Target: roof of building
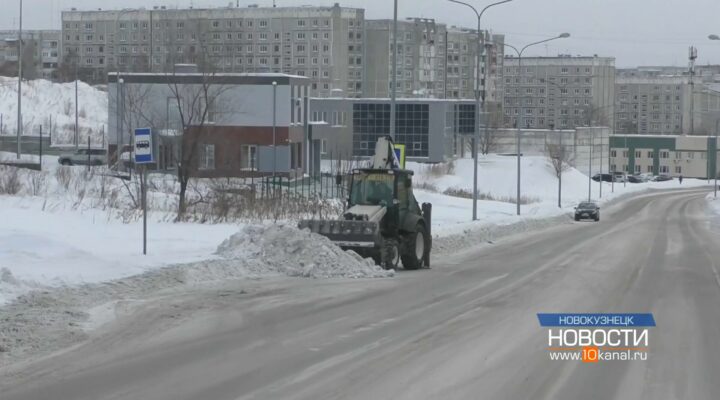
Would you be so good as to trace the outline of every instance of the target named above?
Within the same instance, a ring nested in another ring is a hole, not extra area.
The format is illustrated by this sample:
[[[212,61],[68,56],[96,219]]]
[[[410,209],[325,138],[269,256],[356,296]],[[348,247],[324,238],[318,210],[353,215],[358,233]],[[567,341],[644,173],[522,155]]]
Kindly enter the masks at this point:
[[[271,84],[275,82],[279,85],[287,85],[291,83],[300,83],[309,84],[309,78],[302,76],[278,73],[201,73],[195,72],[173,73],[138,73],[116,72],[108,72],[108,83],[116,83],[118,79],[122,79],[125,83],[171,83],[175,82],[180,83],[196,84],[206,82],[217,84]]]

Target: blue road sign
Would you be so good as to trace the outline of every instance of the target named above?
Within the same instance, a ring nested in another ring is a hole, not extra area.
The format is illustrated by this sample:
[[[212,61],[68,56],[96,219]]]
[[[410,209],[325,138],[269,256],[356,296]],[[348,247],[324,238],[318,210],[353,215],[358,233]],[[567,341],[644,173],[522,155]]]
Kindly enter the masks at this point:
[[[139,128],[135,130],[135,146],[134,151],[136,164],[140,164],[153,163],[154,161],[153,153],[152,132],[150,128]]]

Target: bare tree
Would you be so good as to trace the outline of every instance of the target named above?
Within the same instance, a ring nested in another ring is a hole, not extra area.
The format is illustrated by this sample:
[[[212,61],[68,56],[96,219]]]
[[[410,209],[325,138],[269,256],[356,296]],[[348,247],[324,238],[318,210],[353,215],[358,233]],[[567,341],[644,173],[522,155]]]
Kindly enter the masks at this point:
[[[567,149],[567,147],[562,144],[562,137],[560,133],[558,134],[560,138],[559,143],[547,143],[545,150],[546,155],[551,163],[558,181],[558,207],[562,208],[561,198],[562,184],[562,174],[570,168],[570,164],[573,160],[573,153]]]
[[[486,127],[480,132],[479,139],[479,151],[484,155],[494,152],[498,146],[498,140],[497,129],[502,125],[503,119],[502,109],[499,103],[488,103],[486,106]]]
[[[180,187],[177,218],[182,220],[187,210],[186,195],[189,182],[198,167],[200,138],[211,135],[216,126],[210,122],[214,122],[217,111],[217,98],[230,87],[215,82],[216,75],[213,68],[211,71],[205,70],[199,74],[199,81],[195,83],[178,83],[178,79],[172,79],[168,83],[176,109],[182,136],[180,143],[179,161],[177,167],[177,176]]]

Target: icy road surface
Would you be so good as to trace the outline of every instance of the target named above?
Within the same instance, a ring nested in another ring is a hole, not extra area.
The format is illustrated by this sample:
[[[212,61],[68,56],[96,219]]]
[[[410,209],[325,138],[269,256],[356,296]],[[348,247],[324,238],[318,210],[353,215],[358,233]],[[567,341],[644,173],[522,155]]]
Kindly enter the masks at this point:
[[[346,281],[275,280],[268,282],[237,282],[222,288],[210,287],[172,296],[162,296],[117,311],[117,320],[99,328],[91,339],[63,353],[0,370],[0,390],[3,400],[34,399],[229,399],[678,399],[717,399],[720,392],[720,347],[716,343],[720,333],[719,238],[715,217],[709,216],[704,198],[706,190],[696,190],[645,195],[602,209],[602,221],[565,224],[530,235],[518,235],[435,262],[433,269],[400,273],[393,279]],[[586,363],[548,360],[546,331],[537,325],[537,312],[653,312],[658,326],[651,331],[649,361]]]

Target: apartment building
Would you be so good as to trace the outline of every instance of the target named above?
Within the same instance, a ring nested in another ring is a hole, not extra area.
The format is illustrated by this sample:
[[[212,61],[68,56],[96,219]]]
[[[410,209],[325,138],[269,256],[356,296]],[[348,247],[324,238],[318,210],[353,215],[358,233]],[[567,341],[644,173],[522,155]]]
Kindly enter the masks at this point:
[[[615,100],[616,104],[615,127],[615,133],[620,134],[663,135],[677,135],[690,131],[691,89],[688,76],[675,76],[653,75],[651,76],[618,76],[616,80]]]
[[[398,21],[397,86],[397,96],[401,98],[442,98],[471,99],[475,97],[475,89],[478,37],[476,30],[447,26],[432,19],[418,18],[409,18],[404,21]],[[366,66],[364,97],[385,98],[391,95],[392,81],[393,20],[367,20],[366,25],[366,56],[373,61]],[[481,91],[484,85],[485,65],[488,69],[488,80],[486,100],[498,102],[502,95],[501,87],[502,81],[501,77],[504,54],[504,35],[491,35],[485,31],[487,47],[481,61]]]
[[[445,46],[444,42],[446,27],[432,19],[418,18],[410,18],[404,21],[398,21],[397,30],[397,96],[401,98],[442,98],[444,93]],[[390,97],[392,86],[393,20],[368,20],[365,25],[366,33],[366,56],[371,62],[366,65],[365,87],[364,96],[378,98]]]
[[[521,69],[517,57],[506,57],[504,61],[504,97],[503,102],[504,124],[509,127],[519,125],[524,128],[571,129],[580,126],[614,126],[615,59],[608,57],[577,57],[562,55],[555,57],[522,57]]]
[[[54,77],[57,69],[62,46],[60,30],[30,30],[23,32],[23,76],[28,79],[43,78],[48,79]],[[18,31],[0,31],[0,71],[5,75],[17,75],[18,61]]]
[[[447,44],[446,93],[446,98],[467,99],[475,97],[476,66],[478,37],[476,30],[461,28],[453,26],[447,30]],[[490,34],[485,32],[486,36],[485,41],[487,45],[481,61],[481,89],[486,86],[486,101],[501,103],[504,93],[502,89],[503,81],[504,35]],[[487,80],[487,86],[485,82],[485,67],[488,67]]]
[[[313,96],[329,96],[334,93],[349,97],[361,96],[363,88],[363,67],[364,9],[342,7],[337,3],[330,7],[234,7],[203,9],[168,9],[159,6],[152,9],[79,11],[75,10],[62,12],[62,34],[64,42],[63,62],[76,59],[86,79],[98,81],[105,80],[109,71],[143,72],[167,72],[176,64],[191,63],[217,72],[282,73],[309,77]]]

